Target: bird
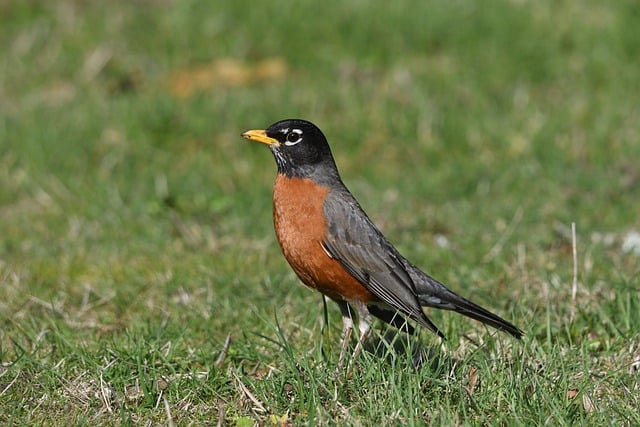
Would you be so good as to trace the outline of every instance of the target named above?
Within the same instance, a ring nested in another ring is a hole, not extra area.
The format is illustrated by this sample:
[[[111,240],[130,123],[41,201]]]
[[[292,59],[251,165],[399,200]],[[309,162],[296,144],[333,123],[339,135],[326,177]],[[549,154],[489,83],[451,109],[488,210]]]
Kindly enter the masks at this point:
[[[298,277],[305,285],[322,293],[340,307],[343,324],[339,365],[344,359],[354,327],[354,315],[357,314],[358,339],[351,358],[358,356],[371,329],[374,316],[408,334],[414,334],[415,328],[406,320],[410,320],[444,338],[443,334],[424,312],[423,307],[451,310],[508,333],[519,339],[524,335],[522,330],[495,314],[448,289],[445,285],[421,270],[400,254],[375,225],[342,181],[331,150],[324,134],[315,124],[302,119],[287,119],[276,122],[265,129],[245,131],[241,137],[267,145],[275,158],[277,173],[273,190],[273,221],[276,237],[286,260]]]

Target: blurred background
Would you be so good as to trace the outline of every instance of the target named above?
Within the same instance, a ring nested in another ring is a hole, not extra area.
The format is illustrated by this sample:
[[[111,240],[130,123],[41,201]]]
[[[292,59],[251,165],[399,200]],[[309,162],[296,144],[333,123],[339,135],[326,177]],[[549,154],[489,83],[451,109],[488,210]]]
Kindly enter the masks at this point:
[[[275,312],[295,346],[310,346],[319,339],[322,310],[319,296],[303,289],[282,258],[272,231],[270,192],[276,169],[268,149],[241,139],[239,133],[291,117],[310,119],[325,132],[344,180],[373,219],[406,256],[465,295],[496,310],[526,330],[528,336],[544,340],[557,333],[565,343],[589,335],[597,342],[637,332],[640,181],[640,10],[636,1],[415,1],[373,2],[355,0],[326,2],[151,0],[125,1],[4,1],[0,5],[0,338],[2,362],[12,362],[26,351],[35,361],[57,348],[64,355],[82,353],[89,361],[116,352],[122,357],[158,337],[168,337],[187,367],[219,349],[230,332],[238,342],[230,351],[230,361],[264,357],[270,361],[278,350],[256,347],[253,333],[270,335]],[[572,304],[571,222],[577,223],[579,288]],[[455,341],[459,330],[478,326],[438,312],[433,317]],[[135,375],[124,368],[111,376],[114,384],[129,383]],[[338,340],[339,313],[330,306],[333,340]],[[572,305],[583,307],[582,314],[567,323]]]

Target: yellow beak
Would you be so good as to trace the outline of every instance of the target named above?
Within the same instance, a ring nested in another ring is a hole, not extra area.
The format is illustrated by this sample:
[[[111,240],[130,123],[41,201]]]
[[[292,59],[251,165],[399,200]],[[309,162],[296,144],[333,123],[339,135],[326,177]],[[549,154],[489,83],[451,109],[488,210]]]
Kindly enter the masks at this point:
[[[281,143],[275,139],[268,136],[267,135],[265,130],[248,130],[240,135],[245,138],[250,140],[260,142],[269,145],[278,145]]]

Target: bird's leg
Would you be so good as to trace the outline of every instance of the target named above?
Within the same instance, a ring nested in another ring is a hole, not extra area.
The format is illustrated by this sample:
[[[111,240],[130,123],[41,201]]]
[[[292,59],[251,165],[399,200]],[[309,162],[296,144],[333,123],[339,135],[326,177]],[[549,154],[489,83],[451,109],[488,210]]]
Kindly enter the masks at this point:
[[[370,331],[372,322],[372,318],[366,305],[366,304],[360,301],[357,301],[353,304],[358,312],[358,326],[360,334],[356,346],[352,355],[352,360],[358,356],[362,349]]]
[[[338,364],[339,369],[342,365],[353,329],[353,322],[349,306],[346,301],[336,301],[340,308],[342,316],[343,324],[342,336],[341,343],[341,349]]]

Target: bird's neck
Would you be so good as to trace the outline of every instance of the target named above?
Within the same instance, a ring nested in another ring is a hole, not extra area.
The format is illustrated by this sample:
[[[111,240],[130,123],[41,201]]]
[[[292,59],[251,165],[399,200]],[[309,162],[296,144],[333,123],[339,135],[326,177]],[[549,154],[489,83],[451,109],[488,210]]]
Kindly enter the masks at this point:
[[[289,178],[308,178],[321,185],[332,188],[336,186],[341,186],[343,185],[336,166],[332,159],[331,160],[309,165],[310,164],[296,166],[286,163],[282,164],[278,163],[278,174],[283,175]]]

